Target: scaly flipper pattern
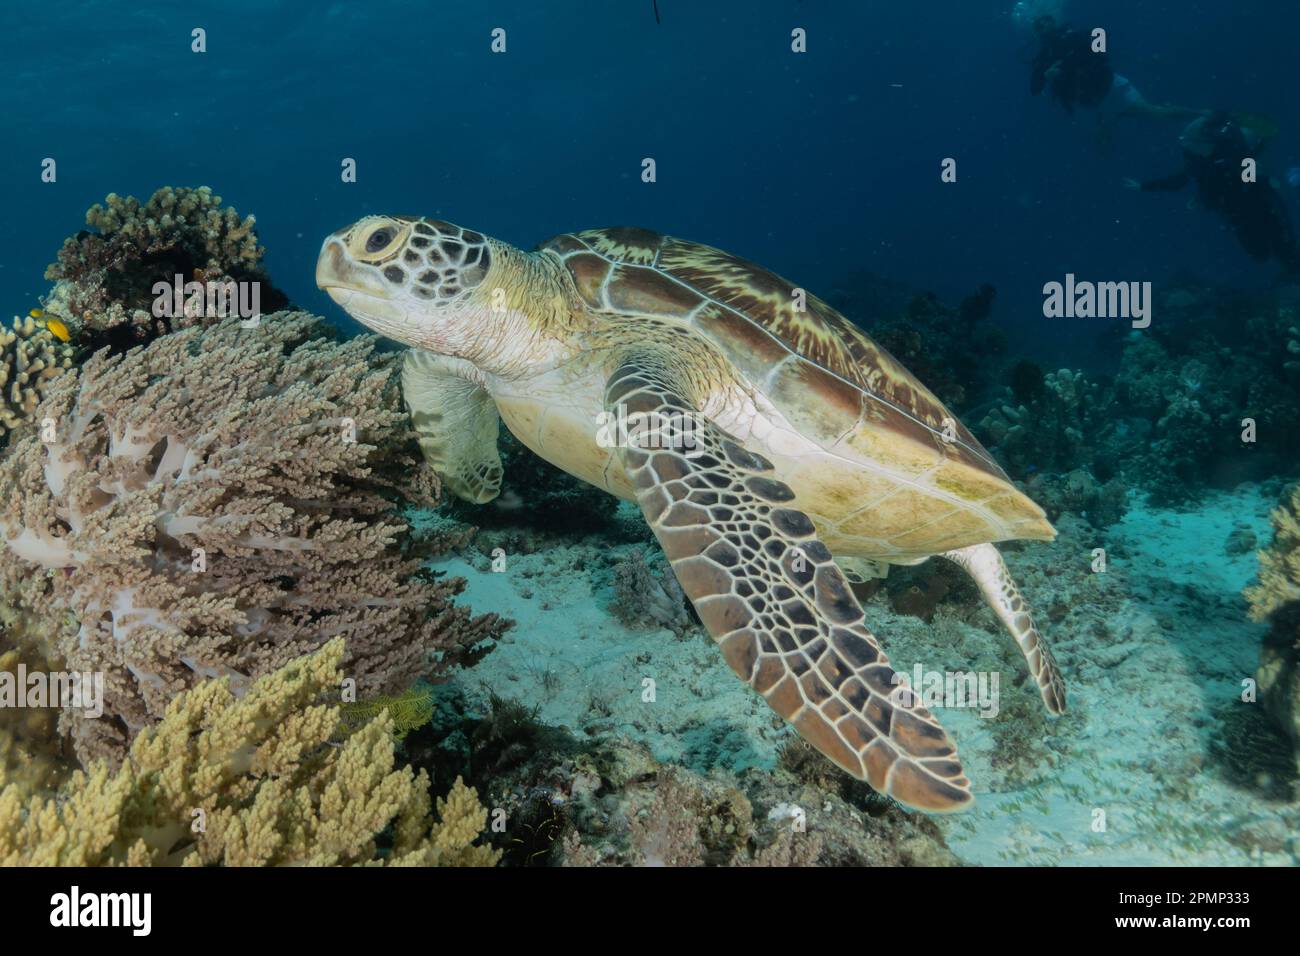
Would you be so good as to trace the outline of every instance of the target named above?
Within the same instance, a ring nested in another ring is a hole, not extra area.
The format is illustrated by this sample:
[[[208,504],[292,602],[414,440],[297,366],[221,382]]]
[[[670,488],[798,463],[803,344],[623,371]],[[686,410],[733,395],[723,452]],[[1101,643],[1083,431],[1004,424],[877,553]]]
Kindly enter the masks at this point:
[[[651,354],[627,359],[608,380],[605,407],[633,426],[620,454],[645,516],[665,552],[682,587],[734,671],[754,689],[811,744],[846,771],[907,805],[929,811],[953,811],[969,805],[973,798],[952,741],[933,716],[902,685],[870,630],[845,578],[805,514],[791,506],[793,491],[773,476],[773,467],[698,414],[695,403],[679,393],[679,376]]]
[[[986,602],[1015,641],[1023,654],[1031,674],[1037,683],[1046,708],[1053,715],[1063,714],[1067,705],[1064,681],[1049,646],[1034,624],[1028,608],[999,551],[991,544],[981,544],[945,553],[941,556],[963,567],[978,586]]]

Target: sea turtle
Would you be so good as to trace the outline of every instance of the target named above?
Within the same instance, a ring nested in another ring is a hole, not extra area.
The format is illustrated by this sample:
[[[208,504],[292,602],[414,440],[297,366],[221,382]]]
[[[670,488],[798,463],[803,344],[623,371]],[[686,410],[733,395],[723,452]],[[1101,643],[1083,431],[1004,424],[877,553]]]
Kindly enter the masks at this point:
[[[1040,508],[1014,487],[981,444],[905,368],[836,310],[771,272],[723,251],[638,228],[595,229],[554,237],[530,253],[448,222],[417,217],[369,216],[325,239],[316,268],[316,283],[363,325],[411,347],[402,364],[403,393],[427,461],[455,496],[480,504],[496,497],[503,477],[497,446],[499,419],[529,449],[574,476],[639,505],[701,620],[733,669],[809,742],[843,769],[908,805],[933,812],[960,809],[973,799],[950,736],[899,680],[868,627],[842,567],[917,563],[938,554],[965,568],[1021,649],[1050,713],[1063,712],[1065,691],[1055,662],[992,541],[1020,538],[1051,540],[1056,533]]]

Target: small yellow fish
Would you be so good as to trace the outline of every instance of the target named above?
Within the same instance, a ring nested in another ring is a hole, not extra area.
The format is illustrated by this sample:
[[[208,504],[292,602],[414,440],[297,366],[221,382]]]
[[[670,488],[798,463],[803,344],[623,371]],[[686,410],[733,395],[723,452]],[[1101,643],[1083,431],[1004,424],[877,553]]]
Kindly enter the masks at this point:
[[[37,308],[32,308],[29,313],[30,317],[34,319],[41,319],[44,315],[43,309]]]
[[[69,342],[71,338],[70,332],[67,326],[61,321],[57,319],[50,319],[45,322],[45,328],[58,339],[63,342]]]

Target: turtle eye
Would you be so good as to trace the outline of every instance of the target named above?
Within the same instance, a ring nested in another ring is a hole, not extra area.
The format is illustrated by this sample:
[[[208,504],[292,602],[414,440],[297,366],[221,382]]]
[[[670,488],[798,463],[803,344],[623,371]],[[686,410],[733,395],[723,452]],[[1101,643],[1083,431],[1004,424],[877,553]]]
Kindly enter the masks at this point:
[[[392,239],[392,233],[390,229],[386,228],[381,228],[370,234],[365,243],[365,251],[369,253],[375,253],[380,251],[387,247]]]

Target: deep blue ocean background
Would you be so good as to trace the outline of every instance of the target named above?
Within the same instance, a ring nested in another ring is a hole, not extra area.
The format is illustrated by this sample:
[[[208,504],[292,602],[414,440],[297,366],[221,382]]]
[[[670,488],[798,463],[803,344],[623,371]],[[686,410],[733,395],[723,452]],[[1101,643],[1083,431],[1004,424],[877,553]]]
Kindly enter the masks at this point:
[[[1181,271],[1207,279],[1259,287],[1273,280],[1275,267],[1251,263],[1218,221],[1178,196],[1130,194],[1120,182],[1178,170],[1177,123],[1125,122],[1108,149],[1098,145],[1091,113],[1070,116],[1028,90],[1029,36],[1011,22],[1012,0],[934,0],[893,4],[812,0],[660,0],[657,26],[651,0],[496,0],[492,2],[243,0],[209,3],[7,2],[0,9],[3,216],[0,220],[0,307],[23,314],[50,285],[41,276],[65,237],[80,229],[86,208],[110,192],[146,197],[159,186],[208,185],[243,214],[255,213],[271,276],[299,305],[351,324],[313,285],[313,264],[323,235],[370,212],[435,214],[529,248],[555,232],[631,223],[716,245],[757,261],[824,296],[862,269],[956,300],[985,281],[999,289],[994,319],[1013,333],[1017,348],[1047,361],[1087,366],[1096,337],[1121,333],[1101,320],[1045,320],[1041,286],[1071,271],[1086,279],[1162,281]],[[1070,22],[1107,27],[1113,65],[1151,99],[1269,113],[1283,128],[1261,163],[1274,177],[1300,162],[1294,47],[1300,32],[1300,6],[1270,0],[1076,0],[1065,7]],[[940,160],[958,159],[958,183],[940,183]],[[357,159],[359,182],[340,182],[341,158]],[[43,157],[59,161],[56,185],[39,180]],[[490,31],[507,29],[508,53],[490,53]],[[789,50],[794,26],[808,30],[808,53]],[[208,53],[190,52],[192,28],[206,28]],[[642,157],[657,160],[658,182],[640,181]],[[1300,193],[1286,189],[1294,213]]]

